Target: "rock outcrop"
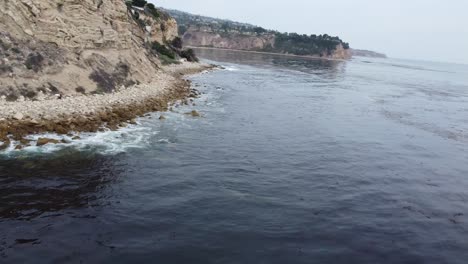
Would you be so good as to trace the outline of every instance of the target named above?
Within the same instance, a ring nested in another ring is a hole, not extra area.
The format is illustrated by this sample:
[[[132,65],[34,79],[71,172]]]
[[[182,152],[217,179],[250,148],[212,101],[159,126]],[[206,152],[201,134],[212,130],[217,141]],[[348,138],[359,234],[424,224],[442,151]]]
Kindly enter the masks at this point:
[[[350,59],[352,56],[350,49],[345,49],[342,44],[338,44],[336,47],[336,48],[332,53],[331,55],[326,54],[322,54],[322,57],[327,57],[327,56],[332,59]]]
[[[19,100],[36,99],[40,100],[49,96],[61,97],[74,94],[111,92],[120,88],[140,83],[149,83],[159,68],[160,60],[147,48],[150,41],[170,41],[177,36],[177,22],[168,16],[158,19],[153,19],[142,11],[129,9],[122,0],[2,0],[0,4],[0,100],[14,101]],[[140,20],[134,18],[134,12],[143,13]]]
[[[211,31],[205,28],[201,28],[191,27],[182,37],[184,43],[189,46],[204,47],[209,47],[229,49],[244,50],[262,50],[269,46],[274,46],[274,42],[275,38],[273,35],[263,36],[248,35],[236,33],[225,34],[223,35]]]

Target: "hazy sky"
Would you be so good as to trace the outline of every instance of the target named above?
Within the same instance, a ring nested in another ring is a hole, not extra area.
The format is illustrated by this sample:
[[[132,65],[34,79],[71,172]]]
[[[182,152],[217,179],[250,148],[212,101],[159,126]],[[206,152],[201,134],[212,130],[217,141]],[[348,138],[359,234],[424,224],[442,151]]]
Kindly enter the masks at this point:
[[[337,35],[345,41],[350,42],[351,47],[383,52],[391,57],[468,63],[468,0],[393,0],[389,1],[379,0],[292,0],[284,1],[262,0],[234,0],[230,1],[214,0],[151,0],[154,4],[167,8],[172,8],[197,14],[251,23],[260,26],[285,32],[293,32],[311,34],[326,33],[332,35]]]

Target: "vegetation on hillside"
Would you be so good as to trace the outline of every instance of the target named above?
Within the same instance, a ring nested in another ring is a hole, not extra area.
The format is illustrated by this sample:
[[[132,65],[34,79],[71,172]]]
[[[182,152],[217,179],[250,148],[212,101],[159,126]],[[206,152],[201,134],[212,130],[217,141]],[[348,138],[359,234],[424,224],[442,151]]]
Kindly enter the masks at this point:
[[[338,37],[330,36],[326,34],[320,35],[302,35],[295,33],[282,33],[277,31],[271,30],[245,23],[241,23],[228,20],[219,19],[196,15],[191,14],[175,10],[165,10],[176,19],[179,25],[179,32],[182,36],[189,28],[201,28],[221,35],[222,36],[237,35],[265,37],[275,36],[275,41],[274,46],[269,46],[261,51],[284,53],[299,55],[319,55],[324,54],[329,55],[341,44],[344,49],[349,49],[349,44],[343,41]]]
[[[140,7],[145,7],[146,4],[147,6],[147,1],[145,0],[132,0],[129,2],[131,2],[133,6]]]
[[[299,55],[322,54],[331,55],[334,50],[336,49],[339,44],[342,44],[344,49],[349,49],[349,44],[344,42],[339,38],[330,36],[326,34],[322,35],[301,35],[294,33],[276,33],[275,43],[275,47],[267,47],[266,51],[271,51]]]
[[[177,37],[170,41],[165,41],[162,43],[155,41],[148,43],[148,47],[151,52],[159,57],[162,63],[167,64],[179,63],[179,59],[183,58],[191,62],[198,62],[198,59],[192,49],[183,49],[182,38]],[[146,30],[146,26],[148,22],[140,18],[140,12],[143,12],[157,21],[167,20],[171,17],[166,12],[158,10],[152,3],[149,3],[145,0],[126,0],[125,2],[133,18],[140,26],[144,30]],[[165,24],[161,23],[161,30],[165,32]]]
[[[154,4],[150,3],[149,3],[145,0],[124,0],[124,1],[126,5],[129,10],[134,10],[138,9],[139,12],[145,12],[146,14],[151,16],[157,20],[161,20],[165,21],[171,18],[169,14],[160,9],[157,8]],[[134,16],[135,14],[136,16],[138,12],[134,12]]]

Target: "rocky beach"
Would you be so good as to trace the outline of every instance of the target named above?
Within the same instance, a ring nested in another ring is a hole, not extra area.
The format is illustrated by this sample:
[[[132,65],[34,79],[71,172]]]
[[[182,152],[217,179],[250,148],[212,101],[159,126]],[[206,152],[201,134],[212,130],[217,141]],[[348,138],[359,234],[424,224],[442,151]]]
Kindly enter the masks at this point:
[[[165,12],[146,2],[114,0],[97,2],[93,0],[75,1],[6,1],[0,5],[0,150],[21,149],[26,146],[65,142],[78,137],[78,132],[95,132],[107,129],[115,130],[128,124],[135,124],[135,118],[150,112],[168,110],[170,102],[197,96],[197,92],[190,89],[189,81],[182,79],[184,75],[200,72],[213,67],[199,63],[193,51],[184,49],[180,38],[176,21]],[[49,132],[68,136],[62,140],[43,138],[37,142],[29,142],[28,135]]]
[[[0,110],[0,149],[7,149],[13,140],[19,141],[15,148],[19,149],[31,143],[23,137],[32,134],[51,132],[70,136],[78,139],[77,132],[94,132],[107,129],[115,130],[128,124],[135,123],[135,118],[150,112],[168,110],[171,103],[181,99],[183,103],[189,104],[187,98],[196,97],[198,92],[190,88],[190,82],[182,78],[184,75],[207,71],[215,66],[199,63],[184,63],[166,66],[153,78],[153,82],[148,84],[141,84],[119,90],[109,94],[80,95],[51,99],[32,101],[18,101],[14,102],[0,101]],[[60,142],[52,139],[43,138],[37,145]]]

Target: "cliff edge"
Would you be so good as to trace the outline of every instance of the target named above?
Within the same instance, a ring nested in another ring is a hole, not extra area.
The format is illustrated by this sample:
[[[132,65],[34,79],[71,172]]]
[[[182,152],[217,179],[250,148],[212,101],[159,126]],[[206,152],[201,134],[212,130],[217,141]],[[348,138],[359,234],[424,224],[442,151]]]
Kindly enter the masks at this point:
[[[0,100],[12,101],[33,99],[38,100],[52,96],[62,96],[83,93],[101,93],[110,92],[139,83],[150,83],[153,75],[157,72],[161,64],[160,60],[148,47],[150,41],[172,41],[178,34],[176,21],[172,17],[151,18],[143,8],[139,10],[131,7],[121,0],[5,0],[0,2]]]

